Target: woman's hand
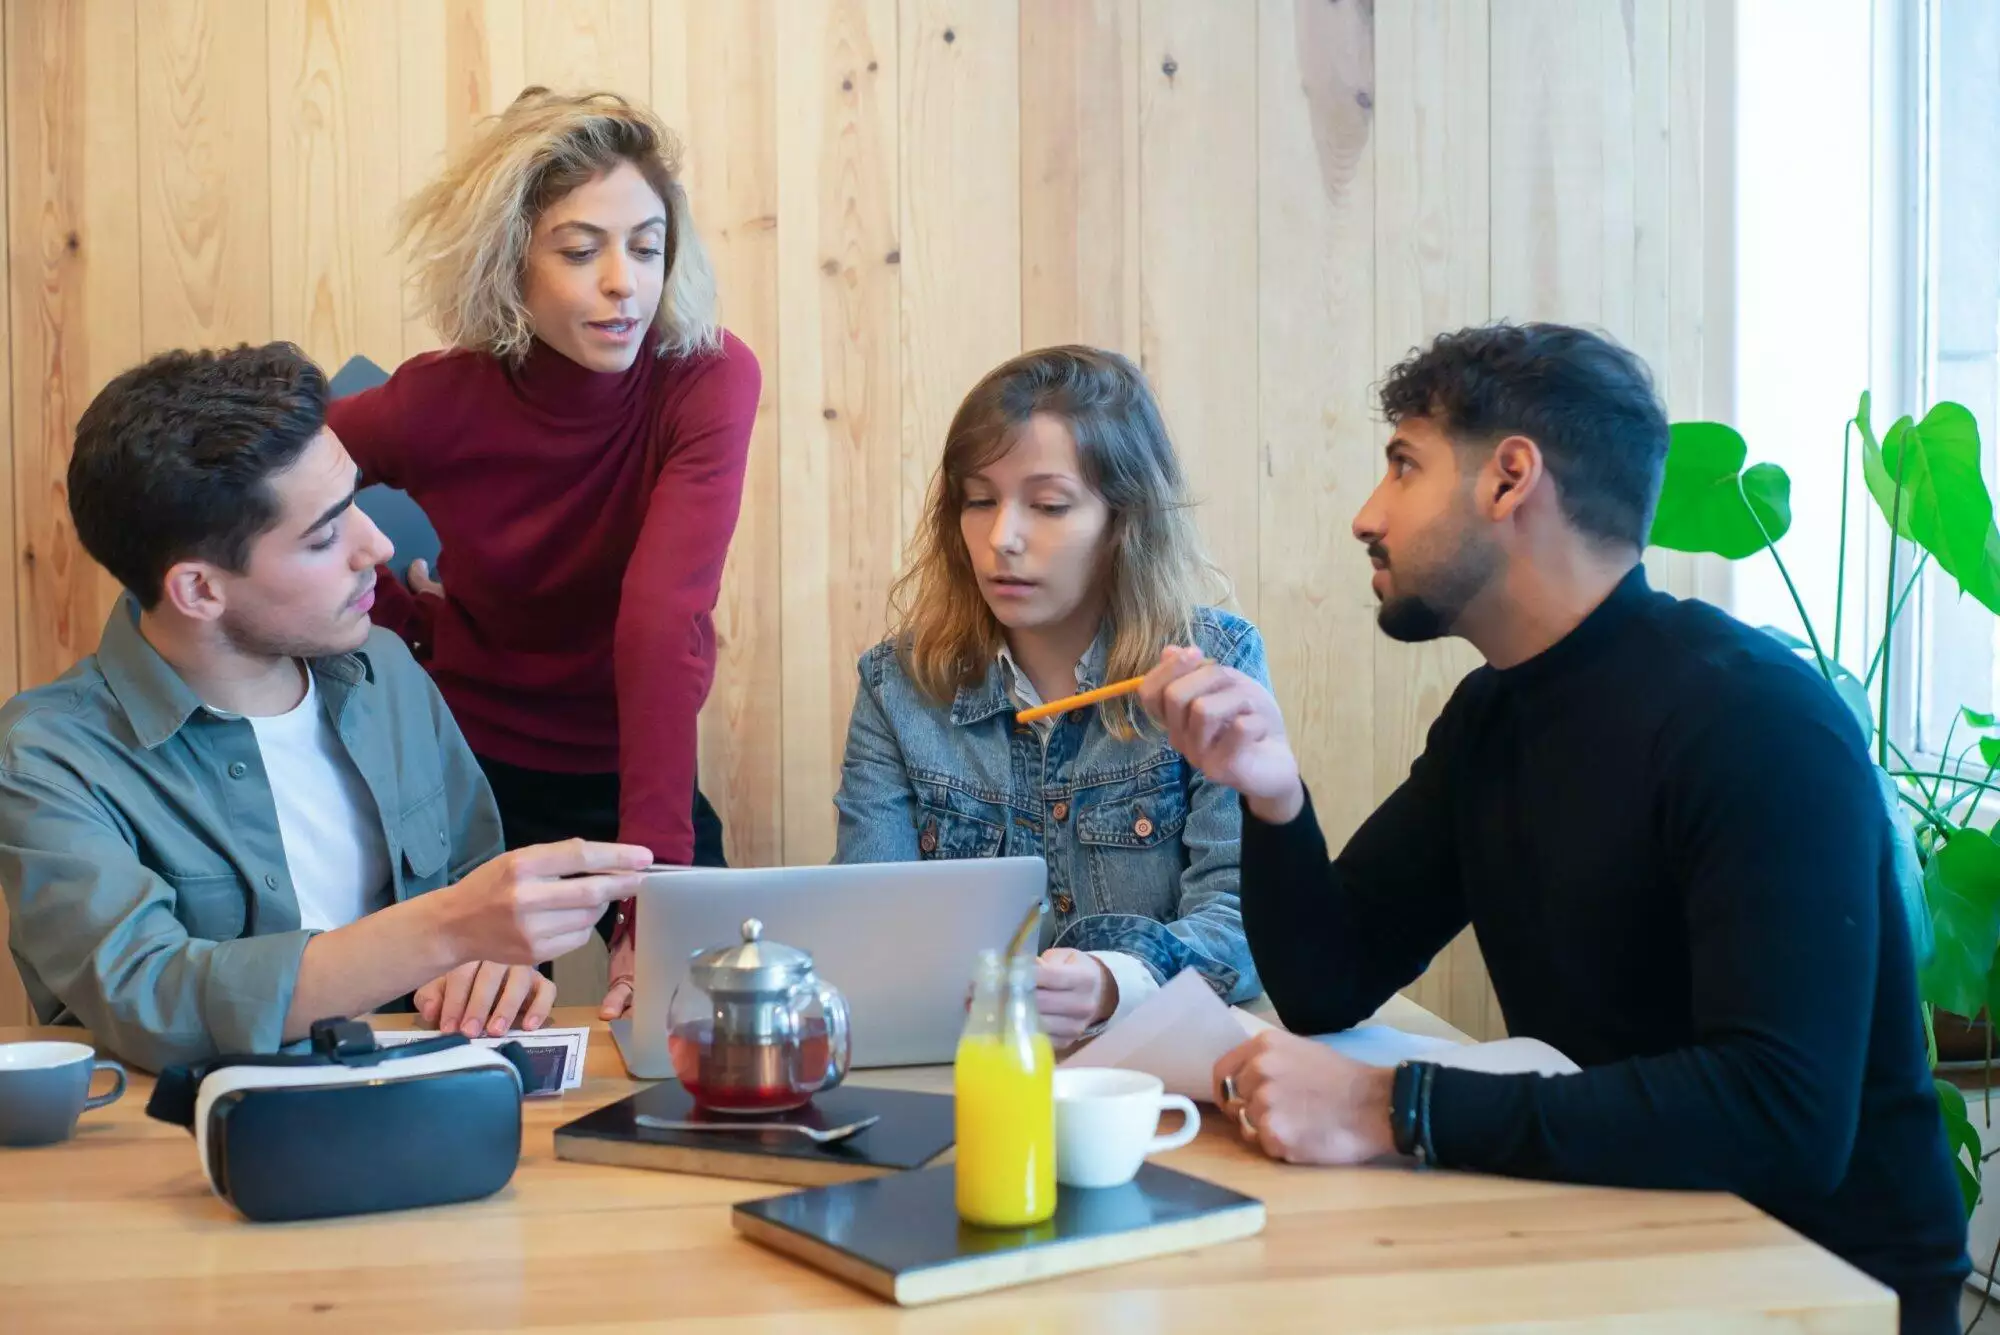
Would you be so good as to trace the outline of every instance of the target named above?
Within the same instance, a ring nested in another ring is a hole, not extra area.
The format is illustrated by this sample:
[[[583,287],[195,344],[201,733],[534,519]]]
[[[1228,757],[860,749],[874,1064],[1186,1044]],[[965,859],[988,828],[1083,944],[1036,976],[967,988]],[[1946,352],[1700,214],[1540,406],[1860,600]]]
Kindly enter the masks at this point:
[[[1109,1018],[1116,1008],[1120,991],[1108,967],[1088,953],[1068,948],[1056,948],[1041,953],[1036,964],[1036,1001],[1045,1031],[1058,1046],[1075,1042],[1085,1032]]]
[[[634,932],[628,929],[610,952],[608,988],[600,1007],[600,1018],[608,1021],[622,1017],[630,1008],[633,996],[635,967]]]
[[[407,569],[405,579],[412,592],[418,595],[432,595],[442,598],[445,594],[445,589],[442,583],[432,578],[426,561],[420,558],[411,562]]]

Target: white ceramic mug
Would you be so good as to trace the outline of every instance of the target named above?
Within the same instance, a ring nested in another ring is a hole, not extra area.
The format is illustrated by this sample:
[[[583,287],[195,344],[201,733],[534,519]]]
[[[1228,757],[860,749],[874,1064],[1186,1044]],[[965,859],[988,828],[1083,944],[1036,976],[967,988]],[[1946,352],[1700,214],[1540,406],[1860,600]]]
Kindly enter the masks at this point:
[[[1200,1132],[1200,1117],[1194,1103],[1184,1096],[1166,1094],[1161,1079],[1141,1072],[1111,1068],[1073,1067],[1054,1071],[1058,1181],[1066,1186],[1086,1188],[1114,1187],[1130,1182],[1147,1156],[1185,1146]],[[1165,1135],[1156,1134],[1161,1112],[1171,1109],[1183,1113],[1183,1126]]]

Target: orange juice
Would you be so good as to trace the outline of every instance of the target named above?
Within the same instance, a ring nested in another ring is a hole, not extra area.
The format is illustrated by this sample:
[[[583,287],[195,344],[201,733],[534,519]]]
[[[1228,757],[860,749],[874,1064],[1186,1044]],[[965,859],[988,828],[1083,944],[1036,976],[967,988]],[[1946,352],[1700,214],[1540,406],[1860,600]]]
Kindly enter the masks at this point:
[[[1053,1054],[1049,1038],[1039,1030],[965,1034],[958,1045],[955,1064],[956,1200],[959,1216],[969,1223],[990,1227],[1023,1227],[1050,1219],[1056,1206],[1054,1107],[1052,1084]]]

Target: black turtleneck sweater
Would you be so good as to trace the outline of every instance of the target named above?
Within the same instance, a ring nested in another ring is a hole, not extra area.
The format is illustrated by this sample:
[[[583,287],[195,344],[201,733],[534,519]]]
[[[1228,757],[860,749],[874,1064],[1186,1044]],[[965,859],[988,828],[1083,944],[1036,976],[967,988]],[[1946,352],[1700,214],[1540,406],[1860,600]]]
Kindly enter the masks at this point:
[[[1732,1191],[1900,1291],[1907,1328],[1955,1329],[1956,1287],[1966,1271],[1964,1219],[1926,1062],[1909,932],[1895,884],[1888,810],[1855,720],[1815,671],[1774,640],[1707,605],[1652,592],[1640,567],[1558,645],[1514,669],[1473,671],[1443,710],[1409,776],[1331,862],[1311,807],[1284,827],[1245,818],[1241,910],[1258,971],[1290,1030],[1315,1034],[1353,1026],[1414,977],[1470,921],[1511,1034],[1545,1040],[1585,1068],[1571,1077],[1504,1076],[1440,1069],[1432,1091],[1433,1144],[1443,1166],[1594,1184]]]

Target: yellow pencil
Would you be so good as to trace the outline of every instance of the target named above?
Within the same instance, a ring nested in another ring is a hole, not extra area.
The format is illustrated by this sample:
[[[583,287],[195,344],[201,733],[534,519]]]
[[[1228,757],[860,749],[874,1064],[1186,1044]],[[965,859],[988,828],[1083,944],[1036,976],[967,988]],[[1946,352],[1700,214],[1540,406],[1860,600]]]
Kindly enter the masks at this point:
[[[1130,678],[1018,712],[1015,721],[1022,723],[1030,723],[1062,713],[1133,693],[1139,689],[1145,678],[1141,676]],[[1204,659],[1201,666],[1212,666],[1212,660]]]

